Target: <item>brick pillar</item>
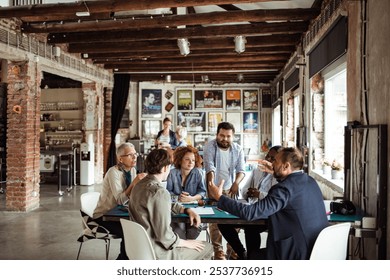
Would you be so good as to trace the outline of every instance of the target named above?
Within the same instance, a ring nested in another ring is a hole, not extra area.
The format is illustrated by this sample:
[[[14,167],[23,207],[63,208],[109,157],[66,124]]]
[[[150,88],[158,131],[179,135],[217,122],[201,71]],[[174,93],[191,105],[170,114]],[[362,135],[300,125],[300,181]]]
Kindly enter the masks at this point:
[[[39,187],[40,169],[39,164],[40,146],[39,141],[40,125],[39,115],[40,117],[40,86],[41,75],[36,62],[31,61],[16,62],[9,62],[7,72],[8,89],[7,100],[7,117],[8,121],[7,128],[7,180],[6,203],[6,209],[12,211],[22,211],[27,212],[39,207]]]
[[[104,150],[103,148],[104,156],[104,164],[103,168],[105,174],[106,171],[107,164],[108,158],[108,154],[111,141],[111,118],[112,98],[112,88],[106,88],[104,94]]]

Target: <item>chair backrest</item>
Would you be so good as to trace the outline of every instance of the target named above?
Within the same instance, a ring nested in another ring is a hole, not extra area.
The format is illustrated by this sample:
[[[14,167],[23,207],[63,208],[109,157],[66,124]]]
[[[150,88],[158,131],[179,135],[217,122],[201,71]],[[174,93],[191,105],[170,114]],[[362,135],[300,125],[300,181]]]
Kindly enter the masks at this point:
[[[93,215],[93,213],[97,205],[100,195],[100,193],[98,192],[89,192],[81,195],[80,199],[81,201],[81,210],[89,216],[92,217]]]
[[[137,223],[126,219],[120,219],[123,231],[125,246],[126,253],[130,260],[156,260],[155,253],[148,235],[144,227]]]
[[[321,231],[317,238],[311,253],[310,260],[345,260],[347,256],[348,240],[351,224],[349,223],[339,223],[341,224],[332,225],[325,228]]]

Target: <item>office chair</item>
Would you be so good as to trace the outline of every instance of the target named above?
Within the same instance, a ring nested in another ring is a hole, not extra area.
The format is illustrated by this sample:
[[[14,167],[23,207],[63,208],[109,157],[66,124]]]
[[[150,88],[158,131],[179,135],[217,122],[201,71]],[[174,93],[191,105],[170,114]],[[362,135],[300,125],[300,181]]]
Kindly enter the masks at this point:
[[[112,239],[121,238],[112,234],[105,228],[97,223],[92,219],[93,213],[97,205],[100,196],[100,192],[89,192],[81,195],[80,199],[81,201],[81,207],[80,211],[82,220],[82,227],[83,229],[77,241],[81,243],[80,244],[77,256],[78,261],[83,243],[89,240],[104,240],[106,247],[106,259],[107,261],[109,256],[110,240]]]
[[[130,260],[156,260],[156,256],[152,244],[148,235],[144,227],[137,223],[126,219],[120,219],[121,224],[124,236],[126,253]]]
[[[347,254],[348,242],[348,238],[350,230],[351,224],[349,223],[341,223],[326,227],[321,231],[316,240],[313,248],[311,253],[310,260],[346,260]]]

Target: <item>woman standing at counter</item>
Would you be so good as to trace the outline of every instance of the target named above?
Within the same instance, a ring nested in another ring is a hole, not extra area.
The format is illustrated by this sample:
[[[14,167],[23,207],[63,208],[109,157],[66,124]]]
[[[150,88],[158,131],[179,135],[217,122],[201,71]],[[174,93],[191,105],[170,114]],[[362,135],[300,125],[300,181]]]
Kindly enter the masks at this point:
[[[176,149],[177,145],[178,147],[178,142],[175,135],[175,132],[170,129],[172,125],[172,121],[168,118],[166,116],[163,121],[163,128],[162,130],[158,132],[155,142],[156,147],[166,148],[169,147],[172,149]]]

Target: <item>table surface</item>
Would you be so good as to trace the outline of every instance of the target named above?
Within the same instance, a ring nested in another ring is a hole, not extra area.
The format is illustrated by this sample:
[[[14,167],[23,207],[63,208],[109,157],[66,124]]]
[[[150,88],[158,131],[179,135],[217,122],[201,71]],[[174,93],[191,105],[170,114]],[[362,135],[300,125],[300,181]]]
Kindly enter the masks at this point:
[[[249,221],[242,219],[227,212],[219,209],[215,206],[204,206],[207,207],[212,207],[214,214],[212,215],[201,215],[202,222],[207,223],[233,224],[263,224],[267,221],[264,219],[253,221]],[[124,218],[128,219],[129,215],[127,207],[123,206],[118,206],[104,215],[103,219],[107,221],[119,221],[120,218]],[[333,223],[342,222],[352,222],[361,221],[362,217],[361,215],[345,215],[335,214],[331,213],[328,217],[329,222]],[[178,214],[176,215],[172,215],[172,221],[177,222],[188,222],[188,214]],[[183,205],[186,207],[199,207],[201,206],[189,205]]]

